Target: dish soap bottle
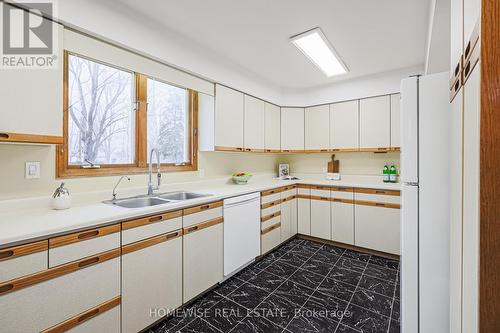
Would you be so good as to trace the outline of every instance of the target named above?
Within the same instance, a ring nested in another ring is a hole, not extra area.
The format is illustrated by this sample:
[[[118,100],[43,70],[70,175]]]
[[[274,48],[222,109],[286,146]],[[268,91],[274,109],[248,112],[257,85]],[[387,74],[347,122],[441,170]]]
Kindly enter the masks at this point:
[[[390,182],[389,168],[387,162],[386,162],[383,169],[383,182]]]
[[[392,183],[396,183],[397,181],[397,173],[396,168],[394,163],[393,161],[389,171],[389,181]]]

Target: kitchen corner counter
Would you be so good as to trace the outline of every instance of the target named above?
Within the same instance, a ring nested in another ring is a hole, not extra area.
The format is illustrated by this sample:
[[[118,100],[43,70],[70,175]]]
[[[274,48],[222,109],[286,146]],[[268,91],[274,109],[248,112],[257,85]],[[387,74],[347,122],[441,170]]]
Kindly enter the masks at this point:
[[[236,185],[227,179],[203,180],[195,182],[171,184],[167,184],[162,187],[162,192],[182,190],[211,194],[211,196],[143,208],[125,208],[103,204],[102,200],[108,199],[109,191],[73,195],[74,205],[71,209],[57,211],[49,208],[49,198],[33,198],[14,200],[8,200],[0,202],[0,248],[4,248],[86,229],[103,226],[162,212],[168,212],[253,192],[258,192],[292,184],[299,184],[396,190],[400,190],[400,183],[382,183],[382,176],[358,176],[342,175],[343,179],[338,181],[326,180],[323,175],[299,174],[299,180],[281,180],[268,176],[256,176],[246,185]],[[144,188],[127,190],[119,197],[144,194],[145,186]]]

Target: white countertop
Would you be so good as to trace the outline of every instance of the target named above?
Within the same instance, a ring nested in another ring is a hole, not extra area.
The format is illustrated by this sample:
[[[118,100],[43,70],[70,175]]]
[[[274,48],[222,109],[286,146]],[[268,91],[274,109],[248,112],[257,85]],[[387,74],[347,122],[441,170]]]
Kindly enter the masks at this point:
[[[170,184],[164,184],[159,192],[166,192],[182,190],[211,194],[211,196],[179,202],[173,202],[155,206],[139,208],[126,208],[105,204],[100,201],[109,199],[109,191],[92,192],[73,195],[73,204],[71,209],[57,211],[50,208],[50,197],[21,199],[0,201],[0,248],[12,246],[33,241],[40,240],[66,233],[105,225],[142,216],[184,208],[249,193],[261,191],[291,184],[299,184],[321,185],[400,190],[400,183],[382,183],[382,176],[365,176],[343,175],[340,181],[324,180],[324,175],[308,174],[299,174],[299,180],[286,181],[277,179],[271,176],[257,176],[250,180],[247,185],[236,185],[228,178],[220,179],[202,180],[194,182]],[[136,195],[144,194],[146,186],[143,187],[119,191],[119,198]]]

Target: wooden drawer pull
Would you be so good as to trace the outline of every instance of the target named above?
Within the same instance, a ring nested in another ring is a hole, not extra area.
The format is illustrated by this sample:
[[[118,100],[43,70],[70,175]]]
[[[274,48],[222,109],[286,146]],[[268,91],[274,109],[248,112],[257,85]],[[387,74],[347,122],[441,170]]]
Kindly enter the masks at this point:
[[[326,197],[320,197],[320,200],[327,201],[330,199]]]
[[[0,252],[0,259],[4,259],[10,257],[14,255],[14,251],[10,250],[6,251]]]
[[[95,237],[99,235],[99,230],[93,230],[93,231],[82,233],[78,235],[78,239],[82,240],[85,239]]]
[[[376,190],[375,193],[378,194],[384,194],[387,192],[380,190]]]
[[[84,314],[77,319],[78,322],[80,323],[89,319],[99,314],[100,313],[100,309],[98,308]]]
[[[471,68],[471,63],[470,59],[467,63],[465,68],[464,69],[464,77],[467,77]]]
[[[465,50],[464,55],[464,59],[467,59],[470,51],[471,49],[471,41],[469,41]]]
[[[149,222],[154,222],[161,221],[163,218],[163,216],[159,215],[161,216],[157,216],[149,218]]]
[[[7,284],[0,286],[0,294],[4,293],[8,291],[9,291],[14,288],[14,285],[12,283],[8,283],[10,284]]]
[[[198,230],[198,226],[194,226],[189,228],[187,230],[188,233]]]
[[[210,208],[210,207],[209,203],[208,205],[201,206],[200,209],[201,210],[205,210]]]
[[[460,71],[460,62],[459,62],[456,67],[454,73],[455,78],[459,73]]]
[[[3,139],[9,139],[9,134],[5,133],[0,133],[0,138]]]
[[[176,233],[167,234],[166,237],[167,240],[174,238],[176,238],[179,234],[179,232],[174,232]]]
[[[342,202],[342,200],[338,198],[333,198],[332,201],[337,202]]]
[[[80,262],[78,263],[78,267],[83,267],[94,264],[100,261],[100,258],[98,257],[94,257]]]
[[[385,204],[383,203],[375,203],[376,206],[385,207]]]

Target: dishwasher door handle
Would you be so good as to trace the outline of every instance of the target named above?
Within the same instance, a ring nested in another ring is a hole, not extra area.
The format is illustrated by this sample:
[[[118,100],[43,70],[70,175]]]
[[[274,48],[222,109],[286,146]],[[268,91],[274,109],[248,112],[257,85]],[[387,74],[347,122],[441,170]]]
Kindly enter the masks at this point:
[[[230,208],[242,205],[243,204],[244,204],[255,201],[260,201],[260,198],[251,198],[249,199],[232,203],[224,205],[224,208]]]

